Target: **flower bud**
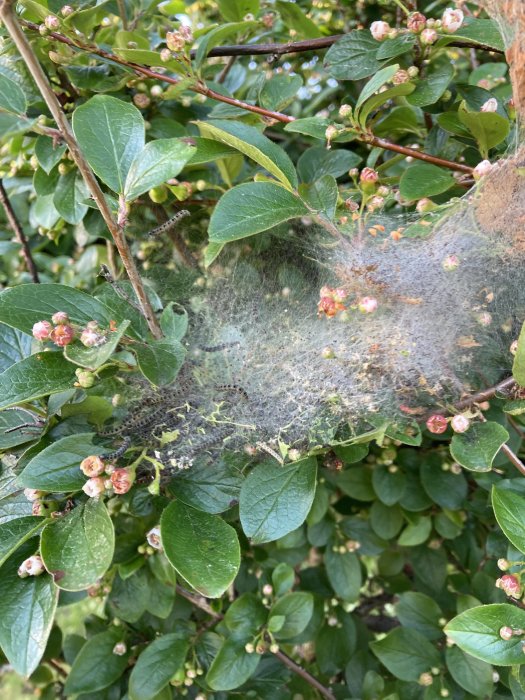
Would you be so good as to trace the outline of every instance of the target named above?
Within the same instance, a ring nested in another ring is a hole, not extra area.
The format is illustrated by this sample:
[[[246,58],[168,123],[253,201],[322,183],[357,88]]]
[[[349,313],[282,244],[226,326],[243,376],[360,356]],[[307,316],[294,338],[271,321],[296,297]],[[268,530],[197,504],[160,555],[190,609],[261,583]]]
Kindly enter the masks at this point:
[[[136,93],[133,97],[133,102],[135,106],[141,109],[146,109],[151,103],[151,101],[147,94],[141,93]]]
[[[34,555],[23,561],[18,570],[18,575],[22,578],[29,576],[38,576],[42,574],[45,570],[45,568],[42,559],[39,555]]]
[[[86,370],[78,373],[77,376],[77,381],[75,385],[85,389],[90,388],[95,385],[95,375],[91,372]]]
[[[518,348],[518,342],[519,341],[515,340],[511,343],[509,350],[512,355],[516,355]]]
[[[513,629],[508,626],[504,626],[500,628],[499,633],[500,638],[506,641],[507,641],[511,639],[513,635]]]
[[[45,494],[45,492],[40,490],[35,489],[25,488],[23,492],[27,500],[31,502],[37,501],[40,498]]]
[[[361,548],[361,544],[359,541],[350,539],[345,542],[345,546],[346,550],[350,552],[354,552]]]
[[[420,674],[418,681],[419,685],[424,686],[429,686],[433,684],[433,678],[431,673],[425,672],[427,673],[424,673]]]
[[[50,334],[50,338],[54,343],[56,345],[60,347],[64,347],[72,342],[74,338],[74,331],[72,327],[68,325],[59,325],[54,328]]]
[[[48,321],[43,320],[38,322],[33,325],[32,332],[34,338],[41,341],[48,339],[53,329],[52,324]]]
[[[112,487],[115,493],[119,495],[127,493],[130,489],[133,484],[134,480],[129,470],[123,468],[119,468],[114,471],[111,475],[111,481]]]
[[[470,426],[470,420],[465,416],[460,414],[454,416],[451,420],[451,426],[455,433],[463,433],[467,431]]]
[[[363,183],[376,183],[379,178],[378,172],[373,169],[369,167],[365,167],[360,174],[360,181]]]
[[[69,323],[69,317],[67,313],[62,311],[61,311],[54,313],[51,319],[53,324],[56,325],[64,325]]]
[[[416,66],[410,66],[407,70],[407,72],[410,78],[416,78],[419,74],[419,68]]]
[[[187,25],[181,25],[179,28],[179,33],[182,37],[186,43],[192,43],[194,39],[191,27]]]
[[[74,10],[71,6],[67,5],[66,5],[61,8],[60,13],[63,17],[67,17],[73,14]]]
[[[345,200],[344,204],[346,209],[352,212],[355,212],[359,210],[359,204],[350,198],[349,198]]]
[[[274,22],[274,16],[270,13],[266,13],[261,17],[261,21],[265,27],[269,29],[273,28]]]
[[[435,29],[431,28],[426,28],[421,32],[420,39],[421,43],[425,45],[431,45],[435,43],[438,39],[438,35]]]
[[[347,104],[342,104],[344,105],[341,105],[338,112],[340,117],[344,118],[348,117],[352,115],[352,108],[351,106]]]
[[[426,17],[422,13],[418,12],[413,12],[408,16],[407,23],[407,27],[411,32],[416,33],[420,33],[425,29],[426,25]]]
[[[276,643],[272,643],[271,645],[270,643],[269,650],[270,652],[275,654],[276,653],[279,651],[279,645]]]
[[[161,539],[160,527],[156,526],[149,530],[146,536],[147,541],[149,545],[155,549],[159,550],[163,550]]]
[[[474,179],[479,179],[485,176],[491,171],[494,166],[490,162],[489,160],[483,160],[474,167],[473,174]]]
[[[437,206],[431,199],[427,198],[422,198],[417,202],[416,207],[416,211],[421,214],[429,212],[437,208]]]
[[[444,271],[448,272],[456,270],[459,266],[460,262],[458,255],[452,254],[447,256],[446,256],[442,262],[442,266]]]
[[[447,428],[448,424],[447,419],[443,416],[438,414],[434,414],[427,419],[426,424],[428,431],[434,434],[441,434],[445,432]]]
[[[167,32],[166,37],[166,44],[169,50],[175,52],[180,52],[184,47],[186,42],[184,38],[181,33],[177,31]]]
[[[444,32],[449,33],[453,33],[457,31],[462,25],[464,20],[464,14],[462,10],[458,9],[447,8],[444,12],[442,16],[441,25]]]
[[[380,196],[374,196],[368,201],[367,206],[368,210],[371,212],[384,206],[384,198]]]
[[[378,306],[378,300],[372,297],[362,297],[358,302],[358,308],[361,313],[367,313],[365,314],[373,313],[377,310]]]
[[[492,315],[488,312],[482,312],[477,315],[476,319],[480,326],[486,327],[490,326],[492,322]]]
[[[85,482],[82,488],[85,494],[92,498],[96,498],[100,496],[105,490],[105,483],[103,478],[99,477],[94,477]]]
[[[498,568],[502,571],[507,571],[511,566],[512,565],[510,561],[504,558],[500,558],[499,560],[498,558],[497,564]]]
[[[167,48],[165,48],[160,51],[160,58],[162,62],[166,62],[170,60],[171,60],[172,56],[171,51]]]
[[[482,105],[480,111],[483,112],[496,112],[498,108],[498,103],[496,98],[490,98]]]
[[[264,596],[271,596],[273,593],[273,586],[270,584],[265,584],[262,589],[262,592]]]
[[[395,85],[399,85],[408,82],[410,79],[410,75],[409,77],[408,71],[401,69],[396,72],[392,78],[392,83]]]
[[[377,41],[382,41],[388,38],[391,28],[387,22],[381,21],[374,21],[370,27],[370,31],[373,37]]]
[[[377,189],[377,195],[378,195],[382,197],[386,197],[390,194],[390,190],[387,186],[383,185]]]
[[[519,579],[516,575],[512,574],[506,574],[500,578],[496,580],[495,586],[500,589],[504,591],[507,596],[512,597],[518,599],[521,597],[522,589],[521,584]]]
[[[334,125],[330,125],[326,128],[325,133],[325,137],[328,142],[329,142],[334,138],[336,137],[338,133],[338,128]]]
[[[105,469],[105,465],[103,461],[100,457],[95,455],[90,455],[81,461],[80,468],[84,475],[88,477],[95,477],[99,476],[104,473]]]
[[[254,645],[251,643],[246,643],[245,646],[245,651],[249,654],[250,654],[254,653],[255,649]]]
[[[56,16],[52,15],[47,15],[44,20],[44,23],[47,28],[48,29],[53,31],[54,30],[58,29],[60,25],[60,21],[59,20]]]
[[[86,328],[86,329],[82,331],[80,338],[80,342],[86,347],[94,347],[100,344],[104,337],[95,331]]]
[[[118,656],[122,656],[126,653],[127,649],[126,645],[123,641],[116,643],[114,647],[113,648],[112,653]]]

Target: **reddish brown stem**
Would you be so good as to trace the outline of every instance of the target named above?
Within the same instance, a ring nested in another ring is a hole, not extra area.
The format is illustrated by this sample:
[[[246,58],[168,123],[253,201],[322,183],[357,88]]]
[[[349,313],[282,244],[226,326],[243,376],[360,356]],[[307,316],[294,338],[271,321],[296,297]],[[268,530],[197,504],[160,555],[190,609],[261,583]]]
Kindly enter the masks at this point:
[[[454,405],[457,410],[462,410],[476,403],[481,403],[494,397],[496,394],[508,392],[516,386],[516,382],[512,376],[506,379],[493,386],[466,397],[455,403]]]
[[[473,168],[469,166],[457,163],[407,147],[399,145],[378,137],[371,135],[367,137],[362,137],[362,140],[372,145],[408,156],[442,167],[461,172],[470,174],[473,172]]]
[[[21,247],[21,251],[25,261],[28,270],[34,283],[40,282],[37,268],[32,256],[30,246],[11,204],[8,195],[0,178],[0,202],[3,207],[10,226],[14,233],[17,240]]]

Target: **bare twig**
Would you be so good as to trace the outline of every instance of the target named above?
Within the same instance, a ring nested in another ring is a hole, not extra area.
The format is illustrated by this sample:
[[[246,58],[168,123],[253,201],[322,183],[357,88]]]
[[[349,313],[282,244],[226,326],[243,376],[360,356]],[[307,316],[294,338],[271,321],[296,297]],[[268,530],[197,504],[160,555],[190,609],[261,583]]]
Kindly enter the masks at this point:
[[[0,178],[0,202],[4,209],[8,222],[14,233],[17,240],[21,247],[21,251],[25,261],[28,270],[34,283],[40,282],[38,273],[27,238],[24,233],[19,221],[12,207],[8,195]]]
[[[0,17],[27,66],[47,105],[92,196],[112,236],[151,332],[156,339],[162,337],[162,332],[154,313],[134,261],[122,228],[115,220],[97,181],[75,138],[71,127],[44,72],[41,67],[12,10],[12,0],[5,0],[0,7]]]
[[[508,392],[516,386],[516,382],[512,376],[506,379],[493,386],[475,393],[462,399],[454,404],[454,407],[458,410],[462,410],[471,406],[476,403],[481,403],[494,397],[496,394]]]

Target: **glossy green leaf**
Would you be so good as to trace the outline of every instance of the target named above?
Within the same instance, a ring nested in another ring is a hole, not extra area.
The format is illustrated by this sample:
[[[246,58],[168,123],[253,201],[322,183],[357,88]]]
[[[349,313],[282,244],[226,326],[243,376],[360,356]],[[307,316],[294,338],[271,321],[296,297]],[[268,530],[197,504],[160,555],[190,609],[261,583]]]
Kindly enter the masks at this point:
[[[101,499],[91,498],[84,504],[77,506],[65,516],[51,522],[44,528],[41,538],[41,554],[47,569],[53,576],[56,583],[62,589],[72,591],[83,590],[92,585],[106,572],[112,560],[115,543],[114,528],[106,507]]]
[[[39,531],[45,519],[39,517],[29,516],[14,519],[0,525],[0,566],[2,566],[8,558],[25,542]]]
[[[506,666],[525,663],[525,655],[523,654],[522,639],[520,635],[513,636],[510,640],[503,640],[499,633],[500,629],[505,626],[516,629],[525,627],[525,611],[508,604],[491,604],[471,608],[452,619],[445,627],[445,633],[464,651],[480,660],[497,665]]]
[[[219,650],[210,667],[206,676],[206,681],[213,690],[222,691],[232,690],[239,687],[251,677],[257,669],[261,656],[256,653],[249,654],[245,651],[244,642],[240,642],[232,638],[233,639],[226,639]]]
[[[247,237],[269,229],[282,222],[308,215],[310,211],[300,199],[282,186],[268,182],[254,182],[237,186],[227,192],[218,202],[211,217],[208,231],[211,243],[220,244]]]
[[[423,163],[410,166],[403,174],[400,181],[400,193],[404,199],[412,201],[418,199],[439,194],[446,191],[456,184],[456,182],[451,172],[432,164]]]
[[[256,15],[259,9],[260,4],[259,0],[217,0],[217,4],[221,15],[228,22],[237,22],[243,19],[248,14]]]
[[[337,148],[333,148],[329,150],[321,146],[315,146],[303,152],[298,161],[297,168],[299,176],[303,182],[312,182],[321,178],[325,175],[331,175],[336,178],[343,175],[347,174],[349,169],[353,168],[359,165],[362,161],[361,157],[349,150]]]
[[[167,685],[170,680],[183,666],[189,646],[186,639],[181,639],[180,633],[169,633],[156,639],[148,645],[140,655],[133,669],[129,679],[129,692],[130,700],[154,700],[156,695]]]
[[[453,646],[446,649],[446,663],[448,671],[459,686],[475,697],[480,698],[489,697],[492,695],[494,682],[493,677],[493,669],[491,665],[471,656],[465,653],[457,646]]]
[[[139,368],[143,375],[153,384],[157,386],[162,386],[167,385],[174,381],[178,374],[183,363],[185,355],[185,348],[179,341],[172,339],[166,339],[147,343],[133,344],[132,349],[136,357]]]
[[[226,120],[214,120],[206,122],[196,122],[204,137],[214,139],[234,148],[253,160],[266,170],[278,180],[287,188],[295,188],[297,184],[297,177],[294,166],[288,155],[282,148],[271,141],[256,128],[243,123]]]
[[[440,655],[436,648],[423,636],[417,630],[400,627],[392,630],[382,639],[371,643],[370,646],[373,652],[384,666],[398,679],[406,681],[417,681],[421,673],[430,671],[431,667],[435,666],[439,667],[441,662]]]
[[[367,83],[361,92],[357,100],[355,107],[357,112],[367,99],[371,97],[384,85],[391,80],[393,76],[399,69],[399,64],[393,64],[378,71]]]
[[[150,189],[155,187],[178,175],[182,169],[190,159],[195,151],[194,147],[179,139],[158,139],[147,144],[143,150],[139,153],[131,164],[127,177],[124,189],[124,196],[127,201],[131,201]]]
[[[58,591],[50,575],[44,573],[39,576],[32,576],[21,579],[18,575],[18,568],[25,559],[35,554],[38,543],[38,539],[32,539],[20,547],[0,568],[0,589],[3,593],[0,597],[0,647],[17,673],[27,677],[36,669],[44,653],[53,622],[58,598]]]
[[[360,589],[362,584],[361,567],[359,560],[356,554],[349,552],[340,553],[339,551],[334,551],[329,545],[325,552],[325,563],[327,576],[337,596],[346,601],[354,602],[358,599]]]
[[[381,69],[382,63],[376,56],[381,44],[373,38],[369,31],[362,31],[356,30],[345,35],[334,44],[325,55],[324,67],[331,76],[339,80],[358,80],[368,77]]]
[[[426,541],[431,533],[432,527],[431,517],[426,516],[416,516],[413,522],[409,523],[400,536],[397,543],[401,546],[410,547],[419,545]]]
[[[426,638],[430,640],[435,640],[443,637],[442,625],[440,625],[440,620],[443,616],[441,609],[434,599],[429,596],[419,592],[409,591],[401,594],[396,605],[396,616],[403,627],[414,629]]]
[[[415,89],[407,98],[407,102],[412,105],[420,107],[433,104],[439,100],[448,87],[454,75],[454,67],[450,62],[439,66],[439,69],[432,73],[417,81]]]
[[[339,194],[336,179],[331,175],[323,175],[319,179],[307,184],[303,184],[299,186],[299,194],[309,207],[318,212],[326,218],[331,219],[335,218],[336,207]]]
[[[499,424],[492,421],[482,423],[475,423],[464,433],[454,435],[451,441],[450,448],[452,457],[460,464],[469,470],[481,472],[490,471],[493,461],[500,449],[509,439],[509,433]]]
[[[492,493],[492,504],[497,522],[504,534],[510,541],[520,552],[525,553],[525,525],[524,521],[525,505],[525,498],[514,491],[496,486],[493,486]]]
[[[224,458],[218,457],[212,460],[204,458],[195,460],[190,470],[184,470],[174,476],[169,485],[169,492],[188,505],[209,513],[216,514],[226,511],[238,502],[243,479],[240,471],[228,464]]]
[[[80,489],[87,479],[80,469],[80,462],[86,457],[93,455],[100,455],[109,450],[103,446],[94,444],[95,433],[80,433],[62,438],[45,448],[29,461],[17,480],[24,487],[38,489],[45,491],[67,492]]]
[[[301,76],[295,75],[278,74],[273,76],[265,82],[259,92],[259,102],[262,107],[274,111],[280,111],[290,105],[294,100],[298,91],[301,87],[303,83]]]
[[[0,411],[0,450],[4,450],[19,445],[38,439],[41,435],[46,425],[36,422],[37,416],[32,419],[26,410],[15,408],[5,411]]]
[[[114,654],[113,650],[116,644],[122,640],[123,629],[112,626],[108,631],[94,635],[81,648],[75,659],[64,688],[64,692],[68,695],[77,694],[94,693],[108,687],[122,675],[128,664],[130,652],[120,655]]]
[[[282,616],[284,619],[275,634],[276,639],[282,640],[294,637],[302,632],[308,624],[312,616],[314,607],[314,602],[312,594],[307,592],[294,592],[285,595],[277,600],[270,610],[269,615],[269,621],[274,617]]]
[[[75,110],[72,122],[74,133],[90,165],[98,177],[111,189],[117,193],[123,193],[127,176],[133,162],[144,147],[145,139],[144,121],[139,110],[131,104],[110,96],[96,95]]]
[[[238,154],[238,150],[219,141],[213,139],[201,137],[191,137],[191,143],[194,147],[191,158],[188,162],[189,165],[198,165],[233,156]]]
[[[483,157],[487,159],[489,150],[502,142],[508,136],[510,129],[510,124],[509,120],[495,112],[469,112],[463,102],[458,111],[458,115],[459,119],[465,126],[476,140],[480,151]]]
[[[296,529],[304,522],[313,502],[316,486],[317,462],[315,458],[306,458],[290,464],[281,465],[274,461],[265,462],[256,466],[246,479],[241,489],[240,502],[240,518],[244,532],[256,544],[272,541],[280,538]]]
[[[178,573],[202,595],[212,598],[220,597],[232,582],[237,574],[240,563],[240,551],[239,542],[235,530],[220,518],[197,510],[178,501],[174,501],[164,511],[161,518],[161,526],[162,540],[167,558]]]
[[[22,402],[38,398],[66,390],[72,387],[75,380],[75,367],[65,360],[61,353],[45,352],[33,355],[13,365],[0,374],[0,383],[2,390],[0,397],[0,408],[6,408]]]
[[[305,15],[303,11],[297,4],[283,0],[277,0],[276,6],[286,27],[295,31],[299,38],[313,38],[320,37],[322,34],[316,23]]]
[[[414,91],[415,87],[413,83],[407,82],[385,90],[376,95],[371,96],[361,107],[358,113],[359,122],[363,128],[365,128],[368,118],[372,113],[381,106],[385,104],[392,99],[409,95]]]
[[[27,107],[26,96],[18,84],[0,73],[0,111],[16,114],[25,114]]]
[[[450,41],[457,41],[466,40],[473,43],[486,45],[504,53],[506,47],[497,25],[495,21],[490,19],[483,19],[471,17],[467,17],[461,27],[451,35],[442,36],[439,43],[447,43]]]
[[[88,206],[85,202],[89,199],[89,193],[83,179],[73,170],[68,173],[60,177],[54,193],[53,202],[58,212],[65,221],[71,224],[77,224],[81,222],[88,210]]]
[[[235,638],[239,640],[250,640],[254,638],[268,618],[268,610],[254,594],[250,593],[245,593],[240,596],[231,604],[226,613],[224,619],[225,624]]]
[[[320,117],[308,117],[304,118],[300,118],[288,123],[284,126],[284,130],[290,132],[303,134],[324,140],[327,127],[333,123],[328,119]]]
[[[32,338],[27,334],[22,332],[3,323],[0,323],[0,372],[4,371],[9,367],[30,355],[31,353]]]
[[[410,32],[406,33],[401,33],[394,38],[382,41],[376,53],[376,59],[381,60],[393,58],[408,52],[413,49],[416,37],[413,33]]]

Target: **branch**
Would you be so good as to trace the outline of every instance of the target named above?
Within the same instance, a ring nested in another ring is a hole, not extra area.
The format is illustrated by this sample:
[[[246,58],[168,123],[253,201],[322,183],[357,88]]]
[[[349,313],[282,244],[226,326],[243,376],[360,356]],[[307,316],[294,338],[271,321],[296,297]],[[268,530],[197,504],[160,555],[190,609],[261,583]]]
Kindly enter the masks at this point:
[[[13,12],[11,4],[12,0],[5,0],[0,7],[0,17],[29,70],[45,101],[94,200],[113,238],[150,330],[155,338],[162,338],[162,332],[155,316],[123,231],[114,218],[101,189],[75,138],[71,127],[43,70],[38,61]]]
[[[464,398],[454,404],[454,407],[459,410],[462,410],[471,406],[476,403],[481,403],[494,397],[498,393],[511,391],[516,385],[516,381],[512,376],[491,387],[480,391]]]
[[[320,38],[294,42],[280,43],[229,45],[215,47],[210,50],[206,56],[210,57],[247,56],[272,54],[274,56],[281,56],[287,54],[323,49],[331,46],[346,35],[340,34]],[[466,41],[449,42],[447,46],[462,48],[472,48],[504,55],[503,51],[484,44],[477,44]],[[192,51],[190,55],[193,58],[196,52]]]
[[[70,47],[97,55],[132,70],[136,74],[171,84],[178,85],[181,80],[163,74],[141,65],[129,62],[111,53],[97,47],[87,45],[55,32],[50,32],[46,37],[66,44]],[[471,174],[473,169],[468,166],[427,154],[415,149],[391,143],[385,139],[381,139],[371,134],[361,135],[357,134],[356,138],[361,141],[388,150],[441,166],[453,170]],[[187,88],[212,99],[258,114],[264,118],[282,123],[288,123],[295,121],[294,117],[262,108],[239,100],[222,95],[203,84],[196,84]],[[34,31],[39,31],[39,25],[25,20],[20,20],[22,25]]]
[[[21,251],[25,261],[28,270],[34,283],[40,282],[36,265],[33,259],[30,247],[27,238],[24,233],[19,221],[12,207],[6,191],[4,187],[2,179],[0,179],[0,202],[3,207],[10,226],[14,233],[17,240],[21,247]]]

